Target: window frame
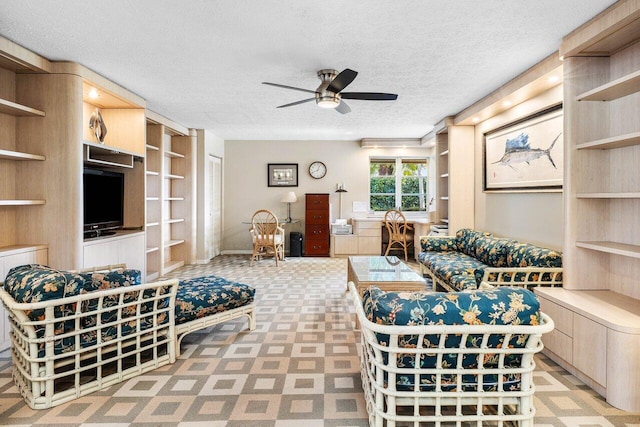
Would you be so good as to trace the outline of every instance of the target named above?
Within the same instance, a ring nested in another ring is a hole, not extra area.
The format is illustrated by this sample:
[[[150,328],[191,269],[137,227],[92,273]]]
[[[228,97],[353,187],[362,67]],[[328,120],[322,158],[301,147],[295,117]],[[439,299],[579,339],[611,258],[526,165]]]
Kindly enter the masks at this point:
[[[386,211],[378,210],[374,210],[371,203],[372,195],[391,195],[391,193],[371,193],[371,187],[372,181],[371,168],[372,162],[381,161],[395,162],[394,176],[395,180],[394,205],[395,209],[401,210],[402,202],[402,197],[407,195],[412,196],[417,194],[411,193],[404,194],[402,191],[402,167],[404,161],[421,160],[426,164],[425,185],[425,191],[423,205],[416,211],[411,210],[402,212],[406,214],[416,214],[427,213],[429,206],[429,183],[430,173],[429,175],[430,160],[430,156],[387,156],[382,155],[378,156],[369,156],[368,189],[368,204],[369,212],[378,213],[383,213]]]

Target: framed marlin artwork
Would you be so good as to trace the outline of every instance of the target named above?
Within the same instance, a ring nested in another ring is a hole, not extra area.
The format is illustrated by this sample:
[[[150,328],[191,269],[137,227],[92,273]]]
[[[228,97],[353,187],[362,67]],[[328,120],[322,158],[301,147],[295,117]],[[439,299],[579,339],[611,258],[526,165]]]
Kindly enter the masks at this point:
[[[563,182],[563,126],[562,105],[558,105],[551,108],[489,132],[485,134],[484,145],[484,191],[561,191]]]

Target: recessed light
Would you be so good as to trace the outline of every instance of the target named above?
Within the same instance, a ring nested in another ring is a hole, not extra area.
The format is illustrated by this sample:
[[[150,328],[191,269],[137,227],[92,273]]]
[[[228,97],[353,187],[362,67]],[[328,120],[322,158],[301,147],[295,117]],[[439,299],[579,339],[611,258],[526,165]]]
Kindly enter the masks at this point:
[[[88,94],[90,98],[94,99],[98,98],[99,95],[97,89],[93,88],[91,88]]]
[[[477,117],[473,117],[472,120],[473,123],[475,123],[479,122],[479,118]]]
[[[504,107],[508,107],[511,106],[512,102],[511,104],[511,101],[507,100],[505,102],[504,100],[502,104]]]
[[[559,77],[555,75],[548,77],[548,82],[551,83],[555,83],[559,81]]]

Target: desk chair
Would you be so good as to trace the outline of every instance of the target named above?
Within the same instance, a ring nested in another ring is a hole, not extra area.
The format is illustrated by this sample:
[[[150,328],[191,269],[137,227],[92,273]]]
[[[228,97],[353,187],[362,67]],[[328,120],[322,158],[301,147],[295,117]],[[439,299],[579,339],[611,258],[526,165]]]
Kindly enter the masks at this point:
[[[253,252],[251,257],[250,266],[253,266],[253,261],[264,255],[271,255],[275,257],[276,266],[278,266],[278,261],[284,259],[284,244],[285,238],[284,229],[278,225],[277,217],[270,210],[257,210],[252,217],[252,227],[250,231],[253,243]]]
[[[405,216],[399,210],[393,209],[386,211],[384,219],[384,223],[389,235],[389,240],[385,254],[386,257],[391,250],[404,250],[404,258],[406,262],[408,259],[408,246],[413,243],[413,239],[407,235],[407,231],[411,230],[410,224],[407,224]]]

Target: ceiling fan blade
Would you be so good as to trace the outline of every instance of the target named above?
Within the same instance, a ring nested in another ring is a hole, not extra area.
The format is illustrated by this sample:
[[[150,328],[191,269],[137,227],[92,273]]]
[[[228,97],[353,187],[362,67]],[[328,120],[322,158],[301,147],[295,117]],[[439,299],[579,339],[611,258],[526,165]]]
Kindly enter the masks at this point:
[[[335,110],[342,114],[346,114],[350,112],[351,112],[351,108],[343,101],[341,101],[339,105],[335,108]]]
[[[345,99],[371,100],[396,100],[398,96],[397,94],[384,93],[368,92],[344,92],[346,93],[341,93],[341,97]]]
[[[311,90],[300,88],[290,86],[279,84],[267,82],[262,82],[262,84],[278,87],[282,88],[289,89],[306,92],[309,93],[317,93],[313,90]]]
[[[338,74],[331,82],[328,86],[327,90],[335,93],[339,92],[349,85],[356,77],[358,73],[355,71],[347,68]]]
[[[275,108],[281,108],[288,107],[301,104],[312,101],[313,101],[317,98],[313,97],[315,98],[311,98],[295,102],[287,104],[281,105]]]

